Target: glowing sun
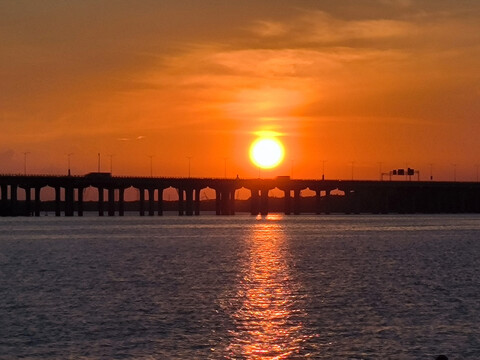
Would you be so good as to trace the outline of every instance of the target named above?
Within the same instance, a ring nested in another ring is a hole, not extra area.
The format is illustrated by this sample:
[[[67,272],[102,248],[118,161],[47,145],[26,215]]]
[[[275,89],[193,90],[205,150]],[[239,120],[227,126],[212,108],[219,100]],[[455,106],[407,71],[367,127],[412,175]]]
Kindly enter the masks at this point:
[[[258,167],[265,169],[273,168],[279,165],[282,161],[285,153],[284,148],[282,144],[279,140],[274,137],[260,137],[254,141],[250,147],[250,152],[249,152],[251,161]]]

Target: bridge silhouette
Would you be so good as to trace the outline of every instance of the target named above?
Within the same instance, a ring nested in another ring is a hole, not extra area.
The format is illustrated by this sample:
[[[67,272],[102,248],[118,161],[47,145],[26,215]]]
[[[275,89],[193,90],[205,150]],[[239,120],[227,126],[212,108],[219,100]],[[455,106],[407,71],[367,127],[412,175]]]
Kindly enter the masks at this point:
[[[164,209],[163,189],[176,188],[179,198],[175,205],[179,215],[200,215],[200,193],[201,189],[212,188],[215,192],[215,214],[220,215],[234,215],[236,203],[235,196],[236,191],[243,188],[250,190],[249,211],[252,215],[267,215],[271,209],[269,191],[276,188],[284,192],[282,210],[286,215],[310,212],[318,214],[328,214],[332,212],[353,213],[480,213],[480,182],[397,181],[292,179],[288,177],[279,177],[271,179],[182,178],[170,177],[149,177],[113,176],[109,173],[92,173],[82,176],[22,175],[0,175],[0,216],[40,216],[41,212],[46,210],[46,202],[41,199],[42,189],[52,187],[55,193],[54,206],[55,215],[83,216],[85,209],[84,191],[88,188],[97,188],[98,196],[96,207],[97,215],[121,216],[125,215],[125,189],[134,188],[139,190],[138,211],[140,215],[163,215]],[[316,194],[313,198],[302,197],[301,190],[309,189]],[[18,200],[19,191],[24,191],[24,200]]]

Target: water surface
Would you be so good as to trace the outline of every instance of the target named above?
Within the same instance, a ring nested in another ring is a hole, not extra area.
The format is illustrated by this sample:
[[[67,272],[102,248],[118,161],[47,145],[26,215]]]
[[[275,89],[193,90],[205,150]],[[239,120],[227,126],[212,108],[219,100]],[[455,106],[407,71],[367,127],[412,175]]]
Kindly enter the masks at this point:
[[[201,216],[197,217],[164,217],[4,218],[0,218],[0,358],[61,359],[428,359],[445,352],[452,359],[480,359],[480,215],[419,216],[292,216],[272,215],[261,218],[240,215],[232,217]]]

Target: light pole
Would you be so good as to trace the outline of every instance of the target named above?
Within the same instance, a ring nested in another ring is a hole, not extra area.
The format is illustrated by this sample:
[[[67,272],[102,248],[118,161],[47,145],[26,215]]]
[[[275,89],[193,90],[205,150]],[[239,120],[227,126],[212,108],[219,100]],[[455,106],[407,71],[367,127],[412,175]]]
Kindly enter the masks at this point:
[[[188,162],[188,178],[192,177],[191,176],[191,162],[192,156],[187,156]]]
[[[382,168],[383,162],[378,162],[379,168],[379,176],[381,181],[383,180],[382,173]]]
[[[476,166],[476,182],[479,182],[479,164],[474,165]]]
[[[27,155],[31,153],[29,152],[25,152],[23,153],[24,155],[24,175],[28,174],[27,173]]]
[[[326,179],[325,178],[325,166],[326,160],[322,160],[322,180]]]
[[[433,164],[431,163],[429,164],[430,168],[430,180],[433,181]]]
[[[68,176],[72,175],[71,174],[71,163],[70,159],[73,154],[74,153],[69,153],[67,154],[68,170]]]
[[[99,152],[98,154],[98,173],[100,173],[101,165],[101,156]]]
[[[355,161],[351,161],[351,179],[353,182],[354,178],[354,167]]]
[[[114,154],[109,154],[110,160],[110,172],[112,175],[113,171],[113,158]]]

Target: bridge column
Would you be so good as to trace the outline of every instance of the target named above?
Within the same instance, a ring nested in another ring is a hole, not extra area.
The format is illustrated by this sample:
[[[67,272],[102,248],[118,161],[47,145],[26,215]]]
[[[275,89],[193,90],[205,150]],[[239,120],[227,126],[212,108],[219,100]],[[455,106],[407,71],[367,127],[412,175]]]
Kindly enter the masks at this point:
[[[155,215],[154,214],[154,198],[155,190],[154,188],[150,188],[148,189],[149,205],[149,211],[148,215],[151,216]]]
[[[144,204],[145,202],[145,189],[141,188],[139,188],[139,214],[140,216],[144,216],[145,214]]]
[[[98,214],[99,216],[103,216],[104,214],[104,191],[103,187],[99,187],[98,190]]]
[[[39,187],[35,187],[34,194],[35,199],[34,202],[34,214],[37,218],[38,217],[40,216],[41,208],[41,197],[40,199],[41,188]]]
[[[161,216],[163,215],[163,188],[159,188],[158,191],[158,198],[157,203],[158,211],[158,215]]]
[[[8,215],[8,185],[4,184],[2,184],[1,187],[1,206],[0,213],[3,217],[4,216]]]
[[[178,214],[179,216],[183,216],[184,214],[184,191],[182,188],[178,188],[178,198],[179,196],[178,203]]]
[[[225,189],[224,188],[221,192],[221,214],[224,215],[228,215],[230,211],[229,206],[230,205],[229,198],[229,190]]]
[[[323,200],[324,204],[323,209],[324,213],[328,215],[329,213],[330,215],[330,207],[331,197],[330,190],[328,189],[326,190],[325,191],[325,196]]]
[[[31,214],[31,189],[30,187],[26,187],[25,190],[25,208],[26,216],[30,216]]]
[[[259,205],[260,200],[259,195],[259,190],[257,189],[251,189],[251,196],[250,201],[251,211],[251,215],[258,215],[260,206]]]
[[[111,187],[109,188],[108,189],[108,216],[114,216],[115,214],[115,188]]]
[[[69,216],[69,217],[74,215],[74,188],[70,186],[66,186],[68,187],[65,187],[65,216]]]
[[[17,185],[10,185],[10,203],[11,215],[15,216],[18,215],[17,202],[17,194],[18,188],[17,190]]]
[[[189,188],[188,187],[185,191],[186,195],[186,209],[185,214],[188,216],[192,216],[193,214],[193,189]]]
[[[118,199],[119,205],[119,216],[124,216],[125,208],[124,193],[125,189],[124,188],[120,188],[118,189],[119,193],[119,201]]]
[[[269,210],[268,207],[268,195],[269,189],[261,189],[261,198],[260,211],[261,215],[268,215]]]
[[[295,189],[294,192],[294,215],[298,215],[300,214],[301,202],[301,190],[299,189]]]
[[[195,189],[195,214],[196,216],[200,215],[200,200],[201,202],[200,195],[201,190],[202,189],[199,188]]]
[[[84,202],[83,195],[84,189],[83,187],[79,187],[77,190],[78,208],[78,216],[83,216],[84,210]]]
[[[61,188],[58,186],[56,186],[55,189],[55,216],[60,216],[61,214]]]
[[[318,189],[316,191],[316,213],[317,215],[321,214],[321,206],[322,208],[321,199],[321,191],[322,190]]]
[[[229,193],[230,193],[230,207],[229,205],[230,210],[229,214],[231,215],[235,215],[235,194],[236,190],[235,189],[231,189]]]
[[[284,214],[286,215],[290,215],[291,213],[291,193],[290,195],[291,190],[289,189],[285,189],[284,192]]]
[[[221,191],[217,189],[215,189],[216,195],[216,215],[221,215]]]

